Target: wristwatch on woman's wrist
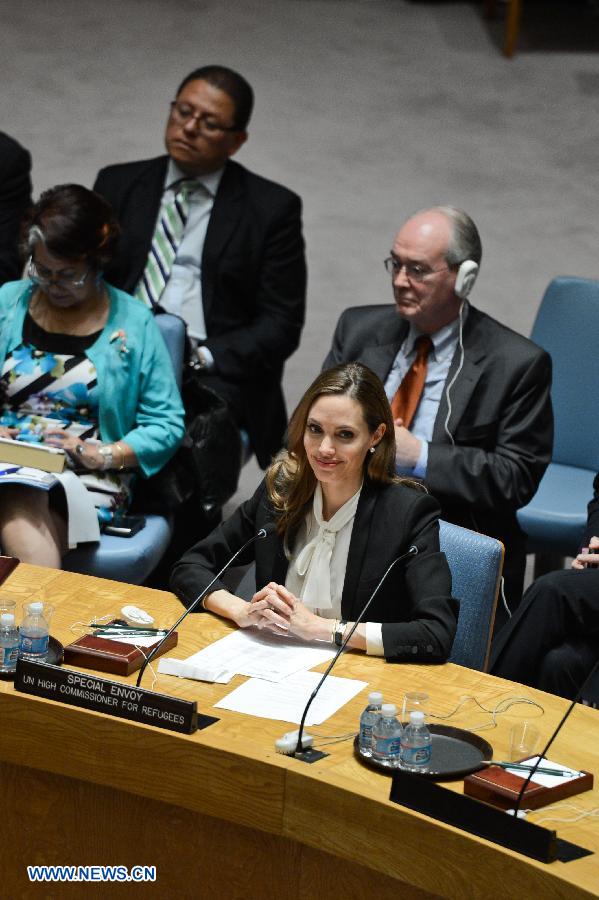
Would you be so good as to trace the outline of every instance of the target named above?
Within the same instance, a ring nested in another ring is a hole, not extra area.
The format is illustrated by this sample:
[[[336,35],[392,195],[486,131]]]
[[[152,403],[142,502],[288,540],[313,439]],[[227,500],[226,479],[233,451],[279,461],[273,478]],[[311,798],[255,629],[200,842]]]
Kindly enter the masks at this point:
[[[99,452],[103,459],[102,470],[107,470],[113,468],[113,449],[112,445],[104,445],[99,448]]]
[[[347,621],[342,619],[336,623],[334,631],[334,642],[337,647],[341,647],[347,625]]]

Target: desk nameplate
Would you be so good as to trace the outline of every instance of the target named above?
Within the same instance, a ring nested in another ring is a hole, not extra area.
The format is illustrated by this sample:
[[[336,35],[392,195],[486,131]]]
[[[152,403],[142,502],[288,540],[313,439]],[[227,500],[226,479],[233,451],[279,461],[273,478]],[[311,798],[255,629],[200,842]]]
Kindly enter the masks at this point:
[[[190,734],[217,721],[215,717],[197,714],[197,702],[179,699],[91,674],[69,670],[41,662],[34,662],[18,659],[14,685],[15,690],[67,704],[186,734]]]

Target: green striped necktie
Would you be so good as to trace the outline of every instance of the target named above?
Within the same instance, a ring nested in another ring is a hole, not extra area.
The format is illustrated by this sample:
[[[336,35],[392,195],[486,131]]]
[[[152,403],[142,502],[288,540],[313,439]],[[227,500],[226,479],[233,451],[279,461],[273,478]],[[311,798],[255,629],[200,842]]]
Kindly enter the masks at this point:
[[[163,206],[157,223],[143,274],[135,290],[135,296],[151,307],[158,303],[171,273],[172,268],[183,234],[189,211],[189,198],[192,191],[201,185],[198,181],[186,179],[180,181],[174,185],[175,192],[170,201]]]

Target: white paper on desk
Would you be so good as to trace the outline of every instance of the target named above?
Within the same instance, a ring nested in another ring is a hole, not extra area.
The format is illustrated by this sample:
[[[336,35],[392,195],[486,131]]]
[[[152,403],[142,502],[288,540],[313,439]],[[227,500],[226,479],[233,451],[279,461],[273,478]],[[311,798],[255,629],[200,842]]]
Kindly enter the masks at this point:
[[[531,781],[549,788],[561,785],[573,778],[580,777],[582,773],[581,772],[543,758],[539,766],[562,771],[568,774],[561,776],[548,775],[536,772],[532,777]],[[529,773],[526,771],[508,768],[507,771],[521,778],[527,778]],[[539,757],[535,756],[523,761],[527,765],[535,765]]]
[[[110,640],[119,643],[129,644],[139,648],[149,647],[155,644],[159,638],[158,639],[154,636],[136,636],[131,634],[127,635],[118,635],[99,635],[105,640]]]
[[[321,673],[299,672],[278,683],[270,682],[255,678],[250,679],[218,702],[215,707],[261,717],[299,724],[305,707],[312,692],[322,677]],[[305,725],[309,726],[321,724],[364,688],[369,683],[352,679],[330,676],[325,682],[309,710]]]
[[[296,639],[260,632],[254,629],[239,629],[180,662],[188,667],[207,672],[213,670],[230,673],[227,681],[235,674],[239,674],[271,681],[279,681],[296,672],[304,671],[329,660],[334,656],[335,650],[328,645],[307,644]],[[201,680],[212,680],[202,676]],[[181,674],[178,672],[172,672],[168,674]],[[192,675],[182,677],[198,677]]]
[[[208,682],[229,683],[236,673],[227,670],[217,663],[206,665],[193,664],[188,660],[180,660],[173,658],[162,657],[158,664],[158,671],[159,673]]]

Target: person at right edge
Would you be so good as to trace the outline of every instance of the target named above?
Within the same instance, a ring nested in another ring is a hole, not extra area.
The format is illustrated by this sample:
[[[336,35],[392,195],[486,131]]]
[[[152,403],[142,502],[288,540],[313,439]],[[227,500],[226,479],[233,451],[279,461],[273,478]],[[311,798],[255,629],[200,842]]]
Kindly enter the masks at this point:
[[[594,480],[594,495],[588,506],[587,528],[581,551],[573,561],[571,569],[551,572],[537,579],[525,593],[521,604],[509,623],[497,636],[492,645],[490,668],[491,674],[528,685],[570,699],[574,698],[599,657],[599,473]],[[583,698],[597,702],[599,698],[595,678]]]
[[[553,419],[550,395],[551,361],[547,352],[471,305],[467,299],[477,277],[482,253],[481,239],[473,220],[463,211],[445,205],[422,211],[409,218],[398,232],[384,264],[391,277],[395,304],[361,306],[347,309],[340,317],[323,369],[342,362],[358,361],[372,368],[383,381],[395,424],[397,472],[421,479],[440,504],[442,519],[500,539],[505,547],[504,588],[507,605],[513,610],[522,598],[527,539],[517,522],[516,511],[532,499],[552,455]],[[497,606],[496,631],[507,621],[508,614],[501,602]]]

